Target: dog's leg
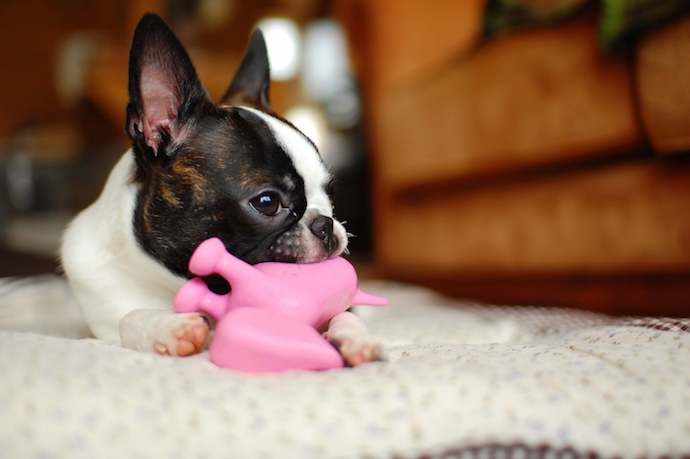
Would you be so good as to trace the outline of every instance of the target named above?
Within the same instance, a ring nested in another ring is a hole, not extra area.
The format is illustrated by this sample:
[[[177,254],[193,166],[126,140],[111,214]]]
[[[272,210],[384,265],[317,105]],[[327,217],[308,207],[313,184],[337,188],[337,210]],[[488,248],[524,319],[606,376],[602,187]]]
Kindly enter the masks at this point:
[[[120,320],[119,326],[122,345],[127,348],[149,352],[156,352],[161,355],[187,356],[201,352],[207,343],[209,335],[209,324],[203,316],[196,313],[176,314],[169,310],[155,309],[139,309],[129,313]]]
[[[370,334],[366,326],[361,319],[351,312],[344,312],[337,315],[331,319],[326,336],[330,343],[339,350],[347,365],[354,366],[364,363],[383,359],[382,343],[376,338]]]

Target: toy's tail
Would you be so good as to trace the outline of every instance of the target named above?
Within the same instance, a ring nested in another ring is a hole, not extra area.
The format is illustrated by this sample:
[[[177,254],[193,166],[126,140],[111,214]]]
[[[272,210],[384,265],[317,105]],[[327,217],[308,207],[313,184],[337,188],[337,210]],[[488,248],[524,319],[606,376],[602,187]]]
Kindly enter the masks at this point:
[[[352,305],[354,306],[358,305],[379,306],[383,306],[388,304],[389,302],[387,298],[369,294],[363,291],[358,289],[355,294],[352,300]]]

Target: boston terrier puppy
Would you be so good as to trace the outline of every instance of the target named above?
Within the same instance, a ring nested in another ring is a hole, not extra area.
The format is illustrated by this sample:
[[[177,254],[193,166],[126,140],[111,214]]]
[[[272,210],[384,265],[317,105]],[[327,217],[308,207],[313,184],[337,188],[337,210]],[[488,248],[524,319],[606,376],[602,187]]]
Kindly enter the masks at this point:
[[[160,17],[149,13],[140,20],[135,32],[129,58],[129,97],[126,131],[133,144],[113,169],[98,200],[76,217],[65,233],[60,255],[70,287],[94,336],[133,349],[183,357],[202,351],[209,337],[209,324],[200,314],[173,314],[172,305],[176,291],[190,275],[187,264],[192,252],[204,239],[220,237],[228,251],[251,264],[268,261],[303,263],[317,262],[340,255],[347,247],[347,234],[342,224],[334,218],[332,205],[326,190],[331,178],[316,146],[304,133],[272,111],[269,100],[269,66],[263,34],[255,30],[234,79],[218,104],[213,102],[200,82],[191,61],[178,39]],[[347,311],[332,320],[327,335],[351,366],[379,358],[381,348],[357,317]]]

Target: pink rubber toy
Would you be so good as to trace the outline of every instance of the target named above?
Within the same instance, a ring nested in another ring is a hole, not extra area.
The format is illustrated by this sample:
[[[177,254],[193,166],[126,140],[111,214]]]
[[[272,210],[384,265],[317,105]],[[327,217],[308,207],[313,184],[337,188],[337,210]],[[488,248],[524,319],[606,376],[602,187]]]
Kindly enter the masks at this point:
[[[192,279],[182,286],[175,299],[176,312],[204,312],[219,320],[209,350],[210,360],[219,366],[249,372],[278,372],[290,370],[322,370],[343,367],[343,361],[339,353],[322,337],[316,329],[352,305],[386,305],[388,300],[358,290],[356,272],[350,263],[341,257],[311,264],[263,263],[252,266],[229,254],[220,239],[212,238],[202,243],[193,254],[189,266],[190,271],[197,276],[220,275],[228,281],[232,290],[227,295],[218,295],[211,292],[201,278]]]

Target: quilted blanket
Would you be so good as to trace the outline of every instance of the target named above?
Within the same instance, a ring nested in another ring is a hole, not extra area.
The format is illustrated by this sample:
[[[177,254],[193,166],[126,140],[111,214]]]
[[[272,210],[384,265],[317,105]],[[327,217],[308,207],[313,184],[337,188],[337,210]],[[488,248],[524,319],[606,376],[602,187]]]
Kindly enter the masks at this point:
[[[89,339],[77,339],[0,330],[0,458],[153,458],[371,458],[464,457],[690,457],[690,320],[662,319],[616,319],[588,313],[552,309],[486,307],[448,300],[418,288],[377,282],[363,286],[370,291],[391,296],[392,305],[383,309],[362,308],[361,312],[375,332],[386,340],[387,361],[337,371],[254,376],[215,368],[204,355],[180,359],[135,352]]]

